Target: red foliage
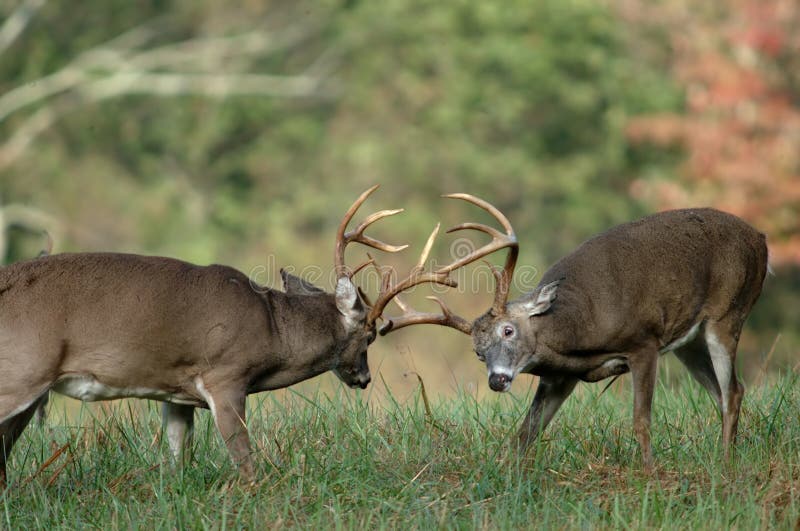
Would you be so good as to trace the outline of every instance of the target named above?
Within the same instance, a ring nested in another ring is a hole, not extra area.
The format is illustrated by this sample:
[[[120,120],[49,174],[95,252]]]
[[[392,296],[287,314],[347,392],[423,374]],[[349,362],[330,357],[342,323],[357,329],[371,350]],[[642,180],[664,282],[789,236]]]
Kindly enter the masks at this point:
[[[686,105],[683,113],[637,117],[630,122],[628,132],[631,139],[665,145],[678,143],[685,149],[686,157],[679,180],[637,180],[632,185],[631,194],[662,208],[707,204],[741,215],[768,234],[772,262],[778,264],[800,264],[800,31],[800,3],[795,0],[717,0],[704,5],[710,9],[700,10],[696,2],[672,1],[655,5],[647,0],[633,0],[625,5],[624,15],[638,23],[666,25],[672,46],[672,73],[685,90]]]

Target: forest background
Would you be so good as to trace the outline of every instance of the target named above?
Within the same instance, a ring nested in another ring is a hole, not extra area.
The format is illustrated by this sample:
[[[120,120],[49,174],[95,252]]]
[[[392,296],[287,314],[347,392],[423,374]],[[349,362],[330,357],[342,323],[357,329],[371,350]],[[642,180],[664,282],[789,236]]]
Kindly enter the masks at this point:
[[[466,191],[489,200],[509,216],[521,240],[521,262],[526,268],[516,290],[530,289],[549,265],[596,232],[662,209],[711,205],[740,215],[768,235],[773,270],[742,338],[738,363],[747,382],[759,381],[767,372],[798,370],[800,343],[800,37],[800,5],[791,0],[660,1],[496,0],[439,2],[331,0],[314,1],[98,0],[87,1],[1,0],[0,5],[0,261],[8,263],[33,257],[46,245],[43,230],[53,235],[55,251],[118,251],[165,255],[199,263],[225,263],[278,288],[278,268],[290,267],[330,290],[334,232],[347,206],[372,183],[383,185],[363,210],[404,207],[406,212],[375,227],[374,235],[413,247],[400,255],[379,257],[402,272],[412,267],[432,226],[487,219],[475,207],[438,198],[442,193]],[[474,357],[469,339],[451,330],[417,326],[378,340],[370,352],[377,398],[387,387],[399,398],[417,389],[419,375],[432,395],[449,395],[461,388],[480,396],[489,394],[483,367]],[[471,319],[489,307],[491,284],[479,265],[465,273],[462,288],[443,295],[455,310]],[[447,236],[437,241],[433,259],[447,261],[465,241]],[[307,388],[339,386],[328,374],[303,385]],[[408,299],[422,309],[429,291],[419,288]],[[362,260],[364,250],[351,250],[350,263]]]

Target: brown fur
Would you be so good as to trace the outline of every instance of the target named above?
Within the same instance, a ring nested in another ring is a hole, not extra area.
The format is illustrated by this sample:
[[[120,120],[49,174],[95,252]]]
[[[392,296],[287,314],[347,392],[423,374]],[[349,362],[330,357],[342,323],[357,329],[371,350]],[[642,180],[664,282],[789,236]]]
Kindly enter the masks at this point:
[[[735,376],[736,345],[744,322],[761,291],[767,268],[766,237],[735,216],[711,209],[688,209],[661,213],[613,228],[585,242],[546,271],[537,290],[507,304],[501,316],[489,312],[474,322],[472,333],[476,351],[492,367],[508,368],[542,377],[529,413],[519,432],[521,447],[526,448],[542,431],[579,380],[594,381],[631,371],[634,385],[634,425],[647,468],[653,463],[649,437],[650,411],[659,352],[696,329],[695,339],[673,350],[697,380],[707,388],[723,412],[723,442],[726,452],[735,436],[743,388]],[[712,360],[712,350],[718,353],[718,364],[731,373],[725,389],[721,389]],[[489,379],[494,389],[506,390],[511,382],[499,372]],[[512,326],[515,332],[511,338],[500,337],[504,326]],[[540,297],[545,288],[555,290],[552,299]]]
[[[146,389],[166,395],[167,402],[178,400],[164,409],[180,434],[191,431],[191,407],[209,407],[207,395],[216,403],[215,421],[243,475],[250,478],[253,472],[244,417],[244,403],[246,394],[284,387],[333,369],[348,385],[364,387],[370,381],[365,351],[375,336],[374,325],[365,325],[366,311],[359,300],[346,308],[351,320],[344,319],[340,299],[284,273],[287,292],[253,286],[244,273],[222,265],[199,266],[168,258],[110,253],[81,253],[46,256],[0,269],[0,470],[0,481],[4,481],[7,455],[36,407],[51,388],[71,377],[90,377],[128,397],[125,390]]]

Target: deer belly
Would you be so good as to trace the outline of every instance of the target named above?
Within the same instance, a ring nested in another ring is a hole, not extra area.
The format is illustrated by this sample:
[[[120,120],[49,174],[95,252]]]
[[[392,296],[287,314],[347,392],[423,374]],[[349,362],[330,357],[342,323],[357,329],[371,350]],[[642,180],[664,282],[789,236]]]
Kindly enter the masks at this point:
[[[83,401],[97,401],[124,398],[144,398],[189,405],[201,405],[204,403],[197,399],[182,393],[175,393],[167,391],[142,387],[126,387],[122,388],[109,386],[101,382],[91,375],[69,375],[59,379],[50,390],[66,396]]]
[[[616,376],[627,373],[629,370],[626,360],[622,358],[612,358],[605,361],[598,367],[587,372],[579,377],[582,380],[588,382],[596,382],[612,376]]]
[[[701,324],[701,322],[699,322],[694,325],[691,328],[685,335],[673,341],[669,344],[659,349],[659,353],[662,354],[672,351],[685,345],[692,341],[696,337]]]

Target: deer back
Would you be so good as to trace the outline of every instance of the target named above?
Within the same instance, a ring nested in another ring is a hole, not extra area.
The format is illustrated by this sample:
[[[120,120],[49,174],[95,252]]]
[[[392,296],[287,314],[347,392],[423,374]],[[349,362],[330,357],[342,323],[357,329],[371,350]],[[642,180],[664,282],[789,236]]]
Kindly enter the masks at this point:
[[[8,340],[0,348],[0,358],[17,357],[16,363],[6,364],[12,372],[19,369],[19,378],[33,378],[31,385],[43,384],[69,374],[90,374],[113,388],[129,388],[133,386],[156,389],[175,389],[207,367],[214,367],[220,378],[252,378],[252,373],[272,373],[291,363],[291,357],[316,348],[325,354],[337,332],[330,329],[340,321],[333,296],[325,294],[297,298],[274,290],[255,289],[244,274],[225,265],[198,266],[168,258],[109,253],[56,254],[0,269],[0,331]],[[303,341],[296,339],[301,329]],[[313,320],[303,318],[311,313]]]
[[[711,209],[689,209],[664,212],[615,227],[587,241],[551,267],[542,278],[539,288],[559,280],[556,298],[548,312],[538,317],[538,329],[543,341],[560,351],[624,350],[643,336],[655,337],[665,346],[683,336],[698,322],[708,318],[716,320],[730,312],[736,312],[743,321],[760,292],[767,268],[767,249],[765,236],[734,215]]]

